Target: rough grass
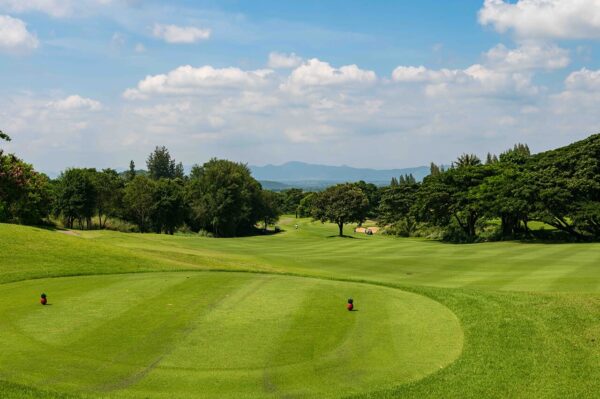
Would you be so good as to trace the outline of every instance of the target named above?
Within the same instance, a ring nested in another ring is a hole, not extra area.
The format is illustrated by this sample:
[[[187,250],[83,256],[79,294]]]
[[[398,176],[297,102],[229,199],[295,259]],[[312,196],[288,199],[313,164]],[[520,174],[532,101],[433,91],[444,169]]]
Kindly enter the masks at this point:
[[[83,232],[79,238],[54,232],[17,226],[0,225],[0,281],[5,283],[33,278],[69,275],[188,270],[236,270],[294,274],[342,280],[361,280],[377,285],[394,286],[432,298],[449,308],[459,319],[464,335],[464,347],[459,359],[447,367],[418,381],[386,387],[382,385],[358,396],[378,398],[407,397],[557,397],[596,397],[600,386],[600,245],[594,244],[551,244],[494,243],[469,245],[451,245],[428,241],[356,234],[351,238],[335,238],[335,227],[301,220],[299,230],[293,228],[295,220],[282,223],[285,233],[269,236],[232,239],[125,234],[110,232]],[[0,397],[21,397],[52,398],[61,396],[12,383],[0,383]],[[339,390],[340,396],[351,396],[352,392]]]

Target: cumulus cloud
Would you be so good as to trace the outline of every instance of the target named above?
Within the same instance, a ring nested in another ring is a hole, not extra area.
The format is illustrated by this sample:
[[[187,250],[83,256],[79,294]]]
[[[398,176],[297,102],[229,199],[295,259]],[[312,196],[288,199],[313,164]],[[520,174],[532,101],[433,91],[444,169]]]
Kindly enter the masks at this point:
[[[296,55],[295,53],[287,54],[275,52],[272,52],[269,54],[268,65],[269,68],[277,69],[294,68],[298,66],[302,63],[302,58]]]
[[[0,50],[11,52],[31,51],[39,46],[39,42],[36,35],[28,31],[25,23],[19,19],[4,15],[0,15]]]
[[[190,44],[210,38],[211,33],[211,29],[205,29],[189,26],[165,25],[159,24],[155,24],[153,28],[153,35],[158,38],[162,39],[168,43],[183,44]]]
[[[565,80],[565,85],[568,90],[575,90],[596,91],[600,90],[600,70],[590,70],[586,68],[583,68],[578,71],[572,72]]]
[[[306,89],[330,86],[349,86],[372,83],[376,82],[377,77],[374,71],[360,69],[357,65],[348,65],[337,68],[332,67],[329,63],[314,58],[307,61],[293,70],[287,80],[281,87],[291,91],[299,91]]]
[[[514,49],[510,49],[502,44],[497,45],[488,51],[485,55],[486,61],[496,68],[510,70],[544,69],[548,70],[561,69],[567,67],[570,62],[569,51],[552,44],[526,43]]]
[[[150,75],[138,83],[137,88],[127,89],[124,93],[124,97],[128,99],[136,99],[143,98],[153,94],[195,94],[205,93],[207,89],[240,88],[257,86],[265,83],[272,71],[267,69],[263,70],[245,71],[235,67],[223,68],[214,68],[211,66],[204,66],[196,68],[189,65],[181,66],[165,74],[154,75]]]
[[[479,22],[483,25],[491,25],[500,33],[511,31],[524,38],[547,38],[570,39],[577,38],[600,39],[600,0],[519,0],[515,2],[510,2],[503,0],[485,0],[483,6],[479,12]]]
[[[427,94],[431,96],[439,95],[454,90],[463,94],[468,94],[476,96],[503,96],[513,93],[519,93],[525,95],[537,94],[538,90],[531,82],[531,76],[527,74],[495,70],[480,64],[475,64],[465,69],[444,69],[434,70],[421,66],[417,67],[411,66],[399,66],[392,73],[392,81],[400,83],[416,83],[423,84]]]
[[[52,101],[47,104],[48,108],[60,111],[84,110],[93,111],[97,111],[103,108],[102,107],[101,103],[95,100],[89,98],[85,98],[78,95],[71,95],[63,99]]]

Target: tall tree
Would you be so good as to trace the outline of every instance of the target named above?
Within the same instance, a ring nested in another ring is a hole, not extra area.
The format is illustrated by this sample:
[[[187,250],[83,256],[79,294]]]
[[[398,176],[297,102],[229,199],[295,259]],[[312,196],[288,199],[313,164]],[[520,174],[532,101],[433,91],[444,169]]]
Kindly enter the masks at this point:
[[[134,179],[136,175],[136,173],[135,164],[133,160],[131,160],[129,166],[129,170],[127,174],[127,180],[130,181]]]
[[[123,200],[128,219],[133,220],[137,225],[141,233],[148,231],[150,227],[151,215],[155,202],[156,182],[145,176],[137,175],[134,179],[125,186]]]
[[[244,234],[253,230],[256,223],[260,220],[261,186],[251,175],[249,168],[244,164],[231,162],[226,160],[212,159],[201,167],[194,167],[188,186],[188,197],[191,205],[194,222],[201,228],[211,232],[217,236],[234,236]]]
[[[96,169],[71,168],[62,173],[58,180],[56,199],[55,213],[62,216],[66,226],[69,228],[74,228],[74,222],[78,221],[80,229],[84,227],[84,222],[88,230],[92,225],[92,218],[95,212],[97,203],[97,187],[95,183],[95,179]]]
[[[157,146],[153,152],[149,156],[147,160],[147,167],[150,178],[157,180],[163,178],[183,178],[183,166],[181,163],[177,164],[175,160],[171,156],[168,149],[164,146]]]
[[[430,175],[432,176],[436,176],[440,174],[441,172],[441,168],[434,163],[432,161],[430,164]]]
[[[363,191],[355,185],[346,183],[333,186],[320,193],[316,193],[313,203],[312,214],[313,218],[322,222],[329,222],[337,224],[339,231],[339,236],[343,236],[343,228],[346,223],[361,223],[366,220],[369,207],[369,200]]]

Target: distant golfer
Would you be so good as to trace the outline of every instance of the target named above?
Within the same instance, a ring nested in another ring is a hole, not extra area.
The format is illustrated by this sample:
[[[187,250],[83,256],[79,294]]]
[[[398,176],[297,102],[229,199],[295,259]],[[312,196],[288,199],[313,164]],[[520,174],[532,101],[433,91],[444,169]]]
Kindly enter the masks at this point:
[[[42,293],[41,296],[40,302],[42,305],[46,305],[47,303],[47,297],[45,293]]]
[[[347,303],[347,307],[348,311],[352,311],[353,309],[353,299],[351,298],[349,298]]]

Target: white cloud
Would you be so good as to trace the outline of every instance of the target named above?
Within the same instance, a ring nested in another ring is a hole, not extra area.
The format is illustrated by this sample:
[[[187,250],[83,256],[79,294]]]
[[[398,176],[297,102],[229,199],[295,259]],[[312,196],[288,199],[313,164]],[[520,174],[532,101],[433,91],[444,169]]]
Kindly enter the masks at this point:
[[[505,96],[511,94],[531,95],[538,93],[538,88],[532,85],[530,75],[516,72],[507,72],[490,68],[480,64],[475,64],[463,70],[453,69],[432,70],[422,66],[417,67],[409,66],[399,66],[392,73],[392,80],[399,83],[406,83],[423,84],[425,93],[431,96],[447,94],[451,91],[456,91],[455,95],[486,96]]]
[[[145,46],[141,43],[137,43],[134,48],[134,51],[137,53],[144,53],[146,50]]]
[[[377,77],[374,71],[360,69],[357,65],[348,65],[337,68],[332,67],[329,63],[314,58],[307,61],[293,70],[285,83],[281,87],[284,89],[292,91],[300,91],[304,89],[339,85],[346,86],[353,86],[359,84],[367,84],[376,82]]]
[[[289,54],[285,54],[276,52],[272,52],[269,54],[268,65],[269,68],[278,69],[293,68],[299,66],[302,62],[302,58],[298,56],[294,53]]]
[[[89,98],[85,98],[78,95],[71,95],[63,99],[52,101],[47,104],[48,108],[60,111],[86,110],[91,111],[97,111],[103,108],[102,107],[101,103],[95,100]]]
[[[219,69],[211,66],[204,66],[197,68],[187,65],[178,67],[166,74],[148,76],[137,84],[137,88],[133,89],[127,89],[124,93],[124,97],[128,99],[144,98],[152,94],[188,94],[203,93],[208,89],[239,88],[257,86],[265,83],[272,70],[262,70],[246,71],[233,67]]]
[[[120,0],[0,0],[0,8],[12,12],[16,13],[39,12],[44,13],[57,18],[69,17],[84,12],[88,12],[92,9],[99,6],[105,6],[113,3],[117,3]]]
[[[153,35],[158,38],[160,38],[169,43],[186,44],[196,43],[196,42],[210,38],[211,33],[210,29],[201,29],[196,27],[188,26],[186,27],[174,25],[169,25],[155,24],[153,28]]]
[[[35,34],[29,32],[25,23],[19,19],[4,15],[0,15],[0,50],[11,52],[31,51],[39,46],[39,42]]]
[[[600,39],[600,0],[519,0],[513,3],[502,0],[485,0],[483,7],[479,12],[479,22],[483,25],[492,25],[498,32],[502,33],[513,30],[519,37],[528,38],[553,38],[564,39],[581,38]]]
[[[514,49],[510,49],[500,43],[485,53],[485,57],[488,64],[493,65],[496,69],[515,70],[542,69],[550,70],[566,68],[570,62],[569,51],[561,48],[555,45],[534,43],[525,43]]]
[[[600,90],[600,70],[590,70],[586,68],[583,68],[578,71],[572,72],[565,80],[565,85],[568,90],[597,91]]]

